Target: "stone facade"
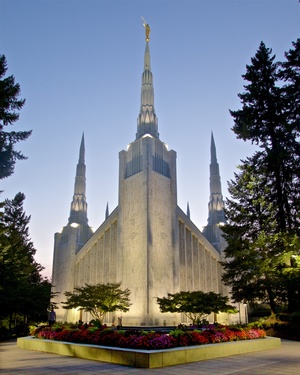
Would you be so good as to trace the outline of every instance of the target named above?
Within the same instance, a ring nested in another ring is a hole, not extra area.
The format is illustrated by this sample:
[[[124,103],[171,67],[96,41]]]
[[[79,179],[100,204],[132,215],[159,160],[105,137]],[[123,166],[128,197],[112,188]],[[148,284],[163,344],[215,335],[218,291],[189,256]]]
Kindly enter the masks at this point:
[[[85,201],[85,185],[84,140],[82,140],[76,174],[74,194],[69,222],[62,232],[55,235],[53,270],[53,291],[60,293],[54,298],[57,303],[65,300],[64,292],[73,290],[74,286],[82,286],[86,283],[92,284],[112,282],[122,282],[122,288],[130,288],[130,298],[132,305],[128,313],[122,314],[122,325],[175,325],[185,321],[184,317],[178,314],[161,314],[155,297],[162,297],[170,293],[198,290],[225,293],[221,280],[221,252],[209,242],[190,219],[177,205],[176,152],[169,149],[159,138],[157,119],[154,108],[154,96],[153,81],[150,65],[149,39],[146,39],[144,70],[142,77],[141,107],[137,127],[136,139],[124,150],[119,153],[119,193],[118,206],[106,219],[93,234],[87,223],[87,205]],[[56,314],[59,321],[87,321],[91,318],[85,313],[74,310],[63,310],[60,304]],[[106,318],[108,322],[116,321],[116,316],[108,314]]]

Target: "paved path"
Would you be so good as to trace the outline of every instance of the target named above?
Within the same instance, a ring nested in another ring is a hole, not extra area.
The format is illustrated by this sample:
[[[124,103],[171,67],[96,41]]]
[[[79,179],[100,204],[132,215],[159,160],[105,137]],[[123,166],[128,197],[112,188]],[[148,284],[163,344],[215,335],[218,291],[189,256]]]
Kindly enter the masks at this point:
[[[232,356],[224,358],[204,361],[188,364],[155,369],[142,369],[100,362],[85,360],[77,358],[20,349],[16,345],[16,341],[0,342],[0,374],[39,374],[43,375],[52,374],[78,374],[82,375],[89,374],[105,375],[136,374],[141,375],[145,374],[162,375],[202,375],[200,374],[227,375],[231,374],[238,375],[300,375],[300,342],[282,340],[282,347],[278,349],[273,349],[249,354]]]

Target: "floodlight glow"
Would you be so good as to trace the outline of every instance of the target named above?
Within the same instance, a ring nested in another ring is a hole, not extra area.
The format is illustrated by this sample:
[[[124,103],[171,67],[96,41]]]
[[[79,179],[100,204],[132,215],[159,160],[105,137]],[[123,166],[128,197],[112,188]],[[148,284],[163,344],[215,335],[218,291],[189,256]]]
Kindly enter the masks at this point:
[[[150,137],[150,138],[154,138],[152,135],[147,133],[148,134],[143,135],[142,139],[143,138]]]

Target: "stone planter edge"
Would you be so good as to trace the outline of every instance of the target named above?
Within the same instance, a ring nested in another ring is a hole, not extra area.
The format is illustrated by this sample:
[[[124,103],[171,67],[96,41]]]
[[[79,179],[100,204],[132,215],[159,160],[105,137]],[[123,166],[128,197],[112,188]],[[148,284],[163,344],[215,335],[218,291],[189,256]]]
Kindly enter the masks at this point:
[[[160,350],[143,350],[101,346],[40,339],[30,336],[17,339],[17,346],[23,349],[39,351],[62,355],[71,356],[86,359],[141,368],[158,368],[194,362],[211,359],[252,352],[278,348],[282,347],[280,338],[268,337],[261,339],[244,340],[222,343],[186,347],[182,347]]]

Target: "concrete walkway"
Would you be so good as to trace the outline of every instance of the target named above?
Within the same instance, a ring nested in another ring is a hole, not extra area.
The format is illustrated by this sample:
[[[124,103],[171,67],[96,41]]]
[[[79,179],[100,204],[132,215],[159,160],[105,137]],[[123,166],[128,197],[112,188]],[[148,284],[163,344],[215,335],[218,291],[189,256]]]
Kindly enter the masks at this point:
[[[136,374],[141,375],[145,374],[166,375],[199,375],[203,374],[224,375],[232,374],[237,375],[300,375],[300,342],[283,340],[281,348],[246,354],[182,365],[168,367],[157,369],[141,369],[87,360],[82,359],[26,350],[17,348],[15,341],[0,342],[0,374],[39,374],[43,375],[50,374],[90,374],[105,375]]]

